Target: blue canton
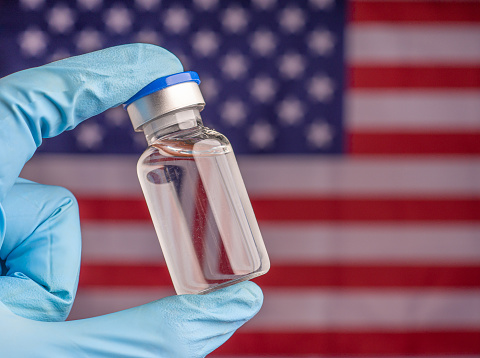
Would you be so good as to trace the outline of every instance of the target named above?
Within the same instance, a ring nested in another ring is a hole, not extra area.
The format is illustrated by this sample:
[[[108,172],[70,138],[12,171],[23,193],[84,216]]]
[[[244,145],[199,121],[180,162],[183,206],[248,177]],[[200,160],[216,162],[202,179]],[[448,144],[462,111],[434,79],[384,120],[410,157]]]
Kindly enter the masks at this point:
[[[345,2],[330,0],[261,0],[239,1],[201,0],[186,2],[175,0],[142,0],[128,1],[82,0],[72,1],[22,0],[17,2],[4,2],[0,15],[0,76],[45,63],[115,45],[134,42],[153,43],[167,48],[180,58],[186,69],[198,72],[202,81],[201,88],[207,103],[203,115],[204,123],[226,135],[232,143],[237,154],[290,154],[341,153],[343,149],[342,109],[344,81],[344,49]],[[81,153],[139,153],[146,147],[143,135],[133,131],[123,108],[113,108],[94,119],[84,122],[75,129],[56,138],[45,140],[39,150],[46,152]]]

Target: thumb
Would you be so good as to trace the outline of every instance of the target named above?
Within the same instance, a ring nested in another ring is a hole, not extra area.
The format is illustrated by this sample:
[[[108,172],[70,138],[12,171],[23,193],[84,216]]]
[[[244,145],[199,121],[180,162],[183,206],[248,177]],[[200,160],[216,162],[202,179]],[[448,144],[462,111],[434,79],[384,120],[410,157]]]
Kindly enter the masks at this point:
[[[153,357],[204,357],[222,344],[242,325],[257,313],[263,301],[263,296],[259,287],[251,282],[245,282],[205,295],[185,295],[168,297],[145,305],[103,316],[82,320],[66,322],[44,322],[32,321],[15,315],[0,306],[2,336],[0,340],[2,353],[6,356],[27,357],[34,356],[39,358],[56,356],[69,357]]]

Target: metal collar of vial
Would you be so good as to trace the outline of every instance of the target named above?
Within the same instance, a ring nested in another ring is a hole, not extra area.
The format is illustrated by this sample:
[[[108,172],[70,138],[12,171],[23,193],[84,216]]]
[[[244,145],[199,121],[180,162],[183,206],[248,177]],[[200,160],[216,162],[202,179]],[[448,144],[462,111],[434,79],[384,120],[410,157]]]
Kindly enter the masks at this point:
[[[172,126],[177,125],[177,129],[179,130],[191,128],[202,122],[198,107],[190,109],[184,109],[177,111],[172,112],[162,116],[160,120],[156,120],[154,119],[144,124],[142,128],[148,140],[155,135],[164,135],[168,133],[168,128]]]
[[[195,107],[202,111],[205,105],[205,101],[203,97],[198,84],[194,82],[185,82],[170,86],[150,94],[135,101],[128,105],[127,110],[129,116],[136,131],[142,131],[144,125],[152,120],[164,115],[181,109]]]

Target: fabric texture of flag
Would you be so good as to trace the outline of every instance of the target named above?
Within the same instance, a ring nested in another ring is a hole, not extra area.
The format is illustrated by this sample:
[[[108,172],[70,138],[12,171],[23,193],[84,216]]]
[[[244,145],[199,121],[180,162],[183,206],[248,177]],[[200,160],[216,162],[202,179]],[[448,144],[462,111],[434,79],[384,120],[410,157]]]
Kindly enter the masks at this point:
[[[472,358],[480,356],[480,88],[480,1],[277,0],[221,1],[140,0],[130,1],[88,0],[67,1],[23,0],[0,3],[0,76],[62,58],[124,43],[143,42],[160,45],[178,55],[187,70],[198,71],[207,105],[202,113],[205,124],[225,134],[232,142],[272,262],[271,272],[255,280],[265,292],[265,303],[260,313],[211,356],[236,357],[420,357],[431,356]],[[136,176],[136,161],[146,145],[143,134],[134,132],[124,109],[115,107],[59,137],[45,140],[22,174],[25,178],[69,188],[78,198],[82,222],[83,254],[79,290],[70,319],[95,316],[142,304],[175,293]]]

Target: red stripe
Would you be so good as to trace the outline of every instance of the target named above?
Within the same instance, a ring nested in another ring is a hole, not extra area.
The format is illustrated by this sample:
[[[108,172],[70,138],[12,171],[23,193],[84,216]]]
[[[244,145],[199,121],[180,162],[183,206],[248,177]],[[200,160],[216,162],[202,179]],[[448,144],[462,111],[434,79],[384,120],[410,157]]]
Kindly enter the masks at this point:
[[[480,67],[462,66],[426,66],[422,65],[408,66],[387,66],[370,64],[369,66],[354,66],[349,69],[349,87],[354,88],[426,88],[430,89],[459,88],[480,88]]]
[[[353,132],[348,134],[346,139],[348,151],[352,154],[385,155],[402,155],[406,154],[421,155],[441,154],[466,155],[476,155],[480,154],[480,132],[444,133],[401,133],[397,132],[393,133],[365,132]]]
[[[271,270],[265,275],[254,280],[263,287],[311,287],[364,288],[467,288],[480,288],[480,266],[433,266],[351,265],[340,265],[280,266],[273,264]],[[164,265],[144,264],[133,265],[84,263],[81,268],[80,287],[100,286],[105,287],[151,287],[172,286],[169,274]]]
[[[358,23],[379,22],[414,23],[458,22],[475,23],[480,22],[480,7],[478,1],[378,1],[354,1],[350,2],[349,16],[351,21]]]
[[[288,198],[253,198],[252,202],[258,221],[376,221],[415,221],[469,221],[480,220],[480,199],[476,198],[468,199],[422,199],[414,198],[392,199],[360,199],[336,197]],[[78,197],[81,219],[87,221],[151,221],[144,199],[140,198],[127,199]]]
[[[255,280],[262,286],[271,287],[335,287],[368,288],[373,287],[380,288],[403,287],[480,287],[480,266],[450,266],[445,267],[439,266],[390,266],[358,265],[288,266],[277,266],[273,265],[269,273]]]
[[[88,221],[126,221],[130,222],[135,221],[152,221],[144,198],[128,198],[106,197],[97,196],[93,197],[88,197],[76,195],[79,206],[81,220]]]
[[[255,211],[262,220],[283,221],[409,221],[428,221],[432,220],[453,221],[467,221],[480,219],[480,199],[448,200],[390,199],[381,200],[328,198],[296,199],[257,199],[253,202]]]
[[[110,264],[104,264],[82,263],[80,275],[79,287],[97,287],[101,286],[106,287],[159,287],[163,286],[172,287],[173,285],[167,269],[165,265],[132,265]]]
[[[213,355],[284,355],[305,355],[340,356],[350,355],[359,356],[413,355],[426,356],[480,354],[480,331],[469,330],[402,332],[388,332],[383,331],[373,332],[326,331],[322,332],[288,332],[276,333],[258,332],[244,333],[240,330],[222,346],[213,353]]]

